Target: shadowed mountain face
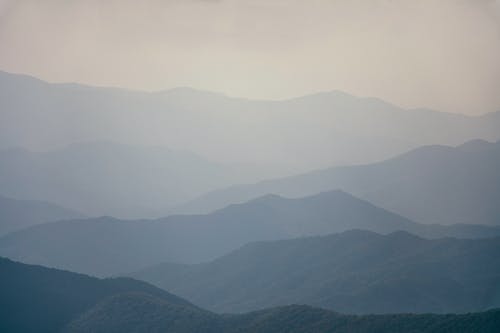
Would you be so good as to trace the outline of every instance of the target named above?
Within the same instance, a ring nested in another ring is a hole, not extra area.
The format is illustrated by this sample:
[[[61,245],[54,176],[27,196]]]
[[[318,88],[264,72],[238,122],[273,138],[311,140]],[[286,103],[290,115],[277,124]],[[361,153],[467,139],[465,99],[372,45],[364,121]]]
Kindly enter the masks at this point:
[[[41,223],[66,219],[82,218],[83,215],[75,211],[70,210],[51,203],[31,200],[19,200],[0,196],[0,236],[12,231],[17,230]]]
[[[327,308],[346,313],[392,313],[397,312],[436,313],[480,311],[500,306],[500,267],[497,263],[500,252],[500,238],[476,240],[462,240],[451,238],[428,240],[403,232],[397,232],[385,236],[367,231],[349,231],[328,236],[269,242],[253,243],[209,263],[194,265],[163,264],[132,274],[134,278],[142,279],[180,295],[201,306],[219,312],[244,312],[268,307],[292,304],[305,304]]]
[[[190,153],[174,151],[160,147],[133,146],[106,142],[92,142],[72,145],[63,149],[42,153],[36,153],[21,149],[13,149],[0,152],[0,193],[18,198],[34,198],[58,203],[65,207],[71,207],[91,216],[111,215],[124,218],[140,218],[165,216],[169,208],[203,193],[242,180],[255,179],[243,170],[214,163]]]
[[[90,87],[76,84],[50,84],[30,77],[0,72],[0,142],[3,147],[20,146],[38,150],[46,150],[76,142],[100,140],[140,144],[166,144],[173,149],[192,151],[215,160],[263,165],[283,175],[336,165],[374,162],[424,144],[457,144],[476,138],[500,140],[500,117],[496,114],[474,117],[424,110],[405,110],[374,98],[360,98],[336,91],[318,94],[282,101],[256,101],[227,97],[223,95],[183,88],[163,92],[149,93],[118,89]]]
[[[188,302],[146,283],[127,278],[107,279],[102,280],[84,275],[37,266],[27,265],[0,258],[0,275],[2,279],[0,286],[0,318],[0,332],[57,332],[77,315],[110,296],[126,293],[138,293],[150,295],[176,306],[198,309]]]
[[[413,332],[418,333],[452,331],[493,333],[500,323],[500,314],[499,310],[463,315],[398,315],[376,316],[350,316],[305,306],[291,306],[269,309],[242,315],[217,315],[194,306],[184,300],[145,283],[129,279],[110,279],[102,280],[69,272],[16,263],[5,259],[0,259],[0,271],[2,275],[0,306],[0,331],[5,332],[80,332],[107,333],[130,332],[143,333],[160,332],[193,333],[204,332],[208,333],[293,332],[311,333],[332,332]]]
[[[243,202],[268,193],[272,193],[292,197],[299,197],[333,189],[342,189],[379,206],[407,217],[417,222],[447,224],[461,223],[474,224],[500,224],[500,149],[500,142],[492,143],[476,140],[457,147],[437,146],[427,146],[379,163],[368,165],[332,168],[292,177],[266,181],[255,184],[236,186],[212,192],[178,208],[176,212],[206,212],[234,203]]]
[[[62,332],[69,333],[86,332],[101,333],[142,332],[146,333],[154,332],[163,333],[167,332],[184,333],[195,332],[218,333],[223,331],[225,325],[222,317],[212,313],[192,307],[180,306],[147,294],[128,293],[114,296],[106,299],[82,314],[63,328]]]
[[[196,263],[215,259],[249,242],[293,238],[311,235],[323,235],[355,228],[387,233],[397,230],[405,230],[429,237],[454,236],[463,237],[489,237],[500,234],[500,228],[460,225],[455,226],[421,225],[340,191],[333,191],[298,199],[288,199],[272,195],[265,196],[243,204],[233,205],[207,215],[173,216],[158,220],[146,220],[130,221],[113,219],[108,217],[50,223],[26,229],[0,238],[0,255],[25,262],[45,265],[100,276],[104,276],[133,271],[162,262]]]
[[[241,315],[215,315],[200,311],[176,307],[157,299],[139,295],[119,295],[103,302],[69,324],[63,332],[82,332],[105,333],[138,332],[212,333],[280,333],[314,333],[331,332],[339,333],[406,332],[417,333],[454,331],[459,332],[496,332],[500,324],[500,310],[492,310],[487,312],[458,315],[408,314],[360,316],[344,315],[329,311],[300,305],[273,308]]]

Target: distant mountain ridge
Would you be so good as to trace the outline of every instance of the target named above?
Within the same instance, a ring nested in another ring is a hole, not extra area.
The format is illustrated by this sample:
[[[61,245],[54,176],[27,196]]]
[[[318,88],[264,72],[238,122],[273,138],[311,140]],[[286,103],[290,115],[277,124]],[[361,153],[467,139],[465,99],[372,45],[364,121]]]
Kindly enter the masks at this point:
[[[290,199],[269,195],[242,204],[232,205],[207,215],[178,215],[156,220],[120,220],[108,217],[48,223],[12,233],[0,238],[0,255],[16,260],[100,276],[108,276],[132,271],[163,262],[198,263],[214,259],[240,247],[248,242],[284,239],[315,235],[324,235],[356,228],[385,233],[403,229],[430,238],[449,236],[470,238],[500,236],[500,228],[494,227],[463,225],[447,226],[419,224],[340,191],[331,191],[304,198]]]
[[[500,225],[500,218],[500,170],[500,141],[492,143],[481,140],[473,140],[456,147],[442,146],[424,146],[381,162],[372,164],[329,168],[295,176],[264,181],[255,184],[239,185],[211,192],[177,208],[174,212],[201,213],[212,211],[233,203],[244,202],[268,193],[272,193],[290,197],[300,197],[334,189],[341,189],[381,207],[402,215],[412,220],[424,223],[454,224],[458,223]]]
[[[191,151],[214,160],[240,164],[255,164],[268,168],[268,176],[287,175],[330,166],[376,162],[425,144],[458,144],[476,138],[499,141],[500,115],[494,114],[474,117],[428,110],[406,110],[375,98],[361,98],[337,91],[322,93],[281,101],[251,100],[185,88],[152,93],[113,88],[92,87],[75,84],[52,84],[26,76],[0,72],[0,142],[3,147],[20,146],[40,150],[47,150],[77,142],[102,140],[138,144],[166,144],[174,149]]]
[[[292,333],[353,332],[366,333],[375,331],[383,333],[396,331],[417,333],[438,332],[449,329],[466,333],[472,332],[493,333],[500,322],[500,310],[462,315],[399,315],[375,316],[348,316],[329,311],[299,305],[269,309],[237,316],[219,315],[199,308],[180,298],[142,282],[129,279],[109,279],[101,280],[69,272],[22,264],[0,258],[0,271],[2,275],[0,306],[0,328],[2,332],[50,333],[54,332],[77,333],[81,332],[106,333],[131,332],[144,333],[167,332],[178,333],[218,333],[285,332]]]
[[[496,265],[500,250],[500,237],[476,240],[463,240],[452,238],[428,240],[400,231],[386,235],[382,235],[367,231],[353,230],[327,236],[252,243],[210,262],[196,265],[178,265],[168,264],[158,265],[129,275],[171,291],[201,306],[217,312],[245,312],[269,307],[293,304],[303,304],[336,310],[345,313],[356,313],[361,314],[406,312],[417,313],[440,313],[480,311],[500,306],[500,266]]]
[[[0,236],[16,230],[22,229],[39,223],[79,218],[83,218],[85,216],[78,212],[47,202],[31,200],[21,200],[0,196]]]
[[[152,218],[164,216],[171,207],[208,191],[243,180],[256,179],[244,166],[232,166],[216,163],[191,153],[171,150],[165,147],[127,145],[102,141],[96,142],[75,143],[61,149],[45,152],[34,152],[23,149],[12,149],[0,151],[0,194],[21,198],[34,198],[41,200],[54,202],[65,207],[70,207],[91,216],[110,215],[123,218]]]

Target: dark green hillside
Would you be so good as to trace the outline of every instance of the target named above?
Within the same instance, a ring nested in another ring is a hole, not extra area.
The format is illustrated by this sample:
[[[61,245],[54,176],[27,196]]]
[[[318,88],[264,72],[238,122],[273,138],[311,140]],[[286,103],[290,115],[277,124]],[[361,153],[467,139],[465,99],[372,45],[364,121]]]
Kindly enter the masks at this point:
[[[265,333],[305,333],[309,332],[354,333],[449,333],[459,332],[464,333],[473,332],[490,333],[497,332],[500,328],[500,310],[492,310],[487,312],[458,315],[452,314],[446,315],[424,314],[420,315],[410,314],[368,315],[361,316],[345,315],[312,307],[296,305],[292,305],[255,312],[234,317],[233,321],[238,323],[239,328],[235,330],[230,329],[226,332]]]
[[[130,275],[154,284],[181,296],[205,308],[219,312],[244,312],[270,307],[291,304],[306,304],[330,309],[344,313],[397,313],[406,312],[421,313],[432,312],[437,313],[481,311],[500,306],[500,266],[497,261],[500,256],[500,238],[465,240],[450,238],[427,240],[402,231],[383,236],[372,232],[356,230],[327,236],[278,241],[252,243],[211,262],[197,265],[158,265]]]
[[[144,282],[127,278],[105,279],[99,279],[75,273],[31,265],[27,265],[0,258],[0,275],[1,279],[0,292],[0,332],[55,332],[63,325],[67,323],[75,316],[107,297],[126,292],[137,292],[149,294],[173,304],[193,308],[188,302]]]
[[[393,333],[468,332],[497,333],[500,326],[500,310],[460,315],[442,315],[428,314],[420,315],[400,314],[396,315],[360,316],[344,315],[327,310],[297,305],[267,309],[241,315],[220,315],[203,310],[173,295],[141,282],[129,279],[110,279],[102,280],[74,273],[13,262],[5,259],[0,259],[0,273],[2,283],[0,289],[0,332],[14,333],[18,332],[113,333],[250,333],[283,332],[320,333],[324,332]]]
[[[460,315],[436,315],[432,314],[414,315],[409,314],[389,315],[372,315],[360,316],[344,315],[321,309],[297,305],[268,309],[241,315],[217,315],[175,306],[151,297],[136,294],[116,296],[103,302],[81,316],[66,327],[65,332],[80,333],[119,333],[123,332],[204,333],[320,333],[326,332],[337,333],[439,333],[480,333],[497,333],[500,326],[500,310]]]
[[[221,332],[223,325],[223,321],[221,317],[210,312],[169,302],[147,294],[129,293],[113,296],[101,302],[88,311],[84,313],[64,328],[63,332],[87,332],[98,333],[143,332],[154,333],[167,332],[186,333],[195,332],[214,333]]]

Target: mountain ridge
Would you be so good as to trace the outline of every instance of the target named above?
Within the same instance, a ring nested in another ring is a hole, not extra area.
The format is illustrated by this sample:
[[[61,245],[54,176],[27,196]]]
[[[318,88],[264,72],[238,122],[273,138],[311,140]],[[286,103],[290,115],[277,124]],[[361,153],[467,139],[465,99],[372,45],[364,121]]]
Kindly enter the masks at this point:
[[[269,307],[302,304],[335,310],[343,313],[376,314],[401,312],[422,313],[464,313],[498,307],[500,303],[498,284],[500,280],[500,270],[495,266],[496,258],[500,253],[500,237],[477,240],[446,238],[428,240],[403,231],[382,235],[364,230],[351,230],[336,234],[286,240],[257,242],[248,244],[211,262],[194,265],[183,265],[161,264],[129,275],[169,290],[205,308],[218,312],[247,312]]]
[[[0,237],[0,255],[25,262],[60,268],[100,276],[107,276],[138,270],[161,262],[196,263],[212,260],[250,242],[285,239],[335,233],[355,228],[375,231],[385,234],[398,230],[404,230],[428,238],[440,238],[446,236],[453,236],[461,238],[488,238],[500,234],[500,228],[476,225],[460,225],[448,226],[419,224],[341,191],[333,191],[302,198],[284,198],[273,195],[241,204],[233,205],[206,215],[175,215],[160,219],[148,220],[123,220],[110,217],[54,222],[32,227]]]
[[[157,217],[165,215],[169,207],[212,189],[231,184],[240,179],[256,179],[245,166],[225,165],[186,151],[175,150],[161,146],[147,146],[126,144],[109,141],[77,142],[58,149],[47,151],[32,151],[25,148],[13,148],[6,150],[0,150],[0,194],[20,198],[32,198],[51,202],[80,211],[89,216],[110,215],[125,218]]]
[[[500,198],[500,191],[494,185],[500,181],[500,141],[489,143],[473,140],[456,147],[437,145],[420,147],[381,162],[370,164],[334,167],[287,177],[264,180],[253,184],[233,185],[227,188],[209,192],[172,210],[176,213],[192,213],[209,212],[232,203],[244,202],[264,194],[271,193],[292,197],[300,197],[334,189],[341,189],[381,207],[397,213],[415,221],[430,224],[483,224],[494,225],[500,223],[497,203]]]
[[[335,89],[325,90],[284,98],[273,99],[257,98],[252,98],[241,96],[234,96],[221,92],[214,91],[188,86],[178,86],[166,89],[148,90],[132,89],[114,86],[102,86],[90,84],[74,82],[51,82],[29,74],[11,72],[0,69],[0,75],[5,76],[11,79],[20,78],[28,79],[32,81],[45,84],[92,89],[101,89],[148,94],[156,95],[169,94],[179,92],[182,94],[185,92],[200,93],[215,96],[223,97],[229,99],[245,100],[255,102],[293,102],[318,97],[324,97],[329,98],[339,96],[360,99],[376,101],[385,105],[403,110],[413,111],[424,110],[432,112],[448,114],[461,115],[468,117],[481,117],[490,114],[500,112],[500,111],[487,112],[477,115],[471,115],[441,111],[433,109],[416,107],[414,108],[404,108],[396,104],[374,96],[360,96],[341,90]]]
[[[79,313],[87,309],[106,297],[120,293],[134,291],[147,293],[171,303],[197,309],[194,305],[178,297],[144,282],[128,278],[98,279],[85,275],[34,265],[28,265],[16,262],[0,257],[0,270],[2,278],[0,305],[0,311],[2,319],[0,323],[0,330],[6,332],[20,331],[25,332],[53,332],[57,331]]]
[[[129,279],[108,279],[102,280],[69,272],[18,263],[0,258],[0,269],[4,283],[0,285],[2,296],[0,300],[0,330],[7,332],[46,333],[53,332],[86,332],[103,333],[134,332],[141,333],[164,332],[187,333],[219,333],[286,332],[290,333],[349,332],[369,333],[375,331],[382,333],[399,332],[425,333],[440,332],[449,328],[465,333],[474,332],[493,333],[500,323],[500,309],[484,312],[461,315],[411,314],[395,314],[379,316],[352,316],[302,305],[295,305],[267,309],[241,315],[220,315],[202,309],[174,295],[142,282]],[[19,292],[21,289],[26,295]]]
[[[11,198],[0,195],[0,237],[8,233],[41,223],[65,219],[78,218],[83,218],[84,215],[74,210],[69,209],[50,202],[34,200],[27,200]]]
[[[500,117],[468,117],[447,113],[410,111],[373,98],[363,98],[334,91],[301,98],[280,101],[248,100],[182,88],[160,93],[137,92],[117,89],[53,84],[12,74],[0,75],[0,106],[4,111],[0,116],[0,142],[2,147],[21,146],[36,150],[47,150],[77,142],[95,140],[106,140],[136,144],[168,143],[174,149],[191,151],[221,162],[249,164],[253,163],[265,168],[267,176],[287,175],[330,166],[374,162],[425,144],[457,144],[472,138],[500,139],[498,132]],[[295,133],[302,133],[299,140]]]

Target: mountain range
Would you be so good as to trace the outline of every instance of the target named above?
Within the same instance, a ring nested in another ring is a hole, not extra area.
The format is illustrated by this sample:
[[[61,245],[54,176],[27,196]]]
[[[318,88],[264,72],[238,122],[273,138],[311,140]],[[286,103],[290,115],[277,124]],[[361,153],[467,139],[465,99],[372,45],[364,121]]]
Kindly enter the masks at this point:
[[[466,237],[489,237],[500,234],[500,228],[476,225],[459,225],[447,226],[418,224],[398,215],[382,209],[342,191],[330,191],[308,197],[291,199],[269,194],[242,204],[235,204],[207,215],[178,215],[155,220],[120,220],[109,217],[61,221],[39,225],[8,234],[0,238],[0,255],[24,262],[65,269],[77,272],[100,276],[105,276],[134,271],[162,262],[197,263],[212,260],[253,241],[286,239],[314,235],[324,235],[356,228],[385,233],[402,230],[433,238],[447,236]]]
[[[67,209],[52,203],[32,200],[21,200],[0,196],[0,236],[16,230],[22,229],[34,225],[46,222],[69,219],[81,218],[85,217],[81,213]]]
[[[93,87],[76,84],[51,84],[29,76],[0,72],[0,145],[4,148],[19,146],[39,151],[53,150],[72,143],[98,140],[147,145],[167,145],[174,150],[191,151],[215,161],[265,166],[269,175],[282,176],[337,165],[347,165],[379,161],[422,145],[437,144],[456,145],[472,139],[500,140],[500,112],[474,117],[425,109],[404,109],[378,99],[357,97],[338,91],[325,92],[286,100],[250,100],[186,88],[155,92],[144,92],[113,88]]]
[[[0,257],[0,275],[2,276],[0,304],[0,332],[57,332],[75,316],[110,296],[125,293],[139,293],[151,295],[178,306],[195,307],[188,302],[178,297],[146,283],[127,278],[106,279],[102,280],[79,274],[37,266],[18,263]]]
[[[496,310],[462,315],[420,315],[402,314],[379,316],[360,316],[344,315],[325,310],[298,305],[268,309],[242,315],[219,315],[202,309],[176,296],[139,281],[123,278],[102,280],[70,272],[23,264],[0,258],[0,271],[2,275],[0,306],[0,331],[5,332],[73,332],[104,332],[108,333],[123,332],[149,333],[153,332],[192,333],[204,332],[208,333],[295,332],[309,333],[336,332],[408,332],[419,333],[452,331],[494,333],[500,322],[500,311]]]
[[[152,267],[130,275],[175,293],[201,306],[217,312],[246,312],[270,307],[294,304],[303,304],[330,309],[345,313],[365,314],[402,312],[407,313],[465,313],[473,311],[481,311],[500,306],[500,267],[497,263],[500,252],[500,237],[478,240],[447,238],[428,240],[401,231],[385,235],[359,230],[351,230],[343,233],[324,236],[277,241],[251,243],[229,254],[210,262],[196,265],[165,264]]]
[[[67,83],[48,83],[31,76],[0,72],[0,332],[103,332],[248,333],[252,332],[353,333],[499,332],[500,320],[500,111],[475,117],[426,109],[406,109],[376,98],[354,96],[337,90],[282,100],[252,100],[184,87],[153,92]]]
[[[233,203],[244,202],[265,194],[273,193],[289,197],[300,197],[334,189],[341,189],[381,207],[399,214],[417,222],[432,224],[500,224],[500,171],[500,141],[493,143],[480,140],[473,140],[456,147],[442,146],[425,146],[384,161],[372,164],[329,168],[295,176],[263,181],[255,184],[237,185],[209,193],[179,207],[174,211],[178,213],[200,213],[212,211]]]
[[[152,218],[165,216],[171,207],[209,191],[238,182],[257,179],[246,172],[244,166],[232,166],[216,163],[191,153],[173,150],[163,147],[152,147],[120,144],[111,142],[85,142],[71,145],[63,148],[45,152],[34,152],[23,149],[11,149],[0,151],[0,194],[23,199],[34,199],[53,202],[82,212],[88,216],[110,215],[123,218]]]
[[[210,333],[332,333],[370,333],[375,332],[386,333],[399,332],[403,333],[450,332],[471,332],[492,333],[497,331],[500,323],[500,310],[492,310],[478,313],[437,315],[433,314],[402,314],[357,316],[340,314],[331,311],[300,305],[273,308],[239,315],[215,315],[189,309],[174,307],[163,301],[140,295],[119,295],[101,303],[73,321],[65,328],[64,332],[82,332],[105,333],[135,332]]]

